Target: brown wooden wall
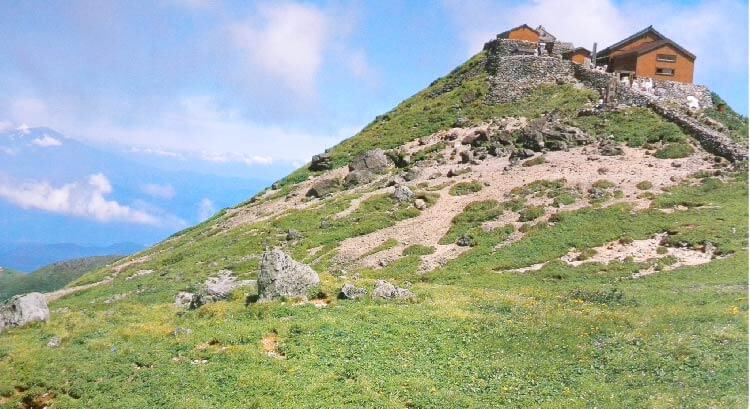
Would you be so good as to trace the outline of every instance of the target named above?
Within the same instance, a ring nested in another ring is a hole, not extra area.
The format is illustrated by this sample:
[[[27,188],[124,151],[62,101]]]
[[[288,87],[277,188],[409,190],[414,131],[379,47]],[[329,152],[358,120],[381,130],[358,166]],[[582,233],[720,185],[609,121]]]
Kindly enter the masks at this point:
[[[625,71],[636,72],[637,59],[637,55],[633,53],[629,54],[619,54],[615,56],[610,57],[608,69],[609,72],[621,71]]]
[[[694,62],[689,59],[682,53],[670,45],[667,44],[657,49],[651,51],[638,57],[637,62],[636,77],[649,77],[658,79],[689,83],[693,83]],[[671,62],[657,61],[657,54],[667,54],[676,56],[676,62],[672,63]],[[674,76],[656,75],[656,68],[670,68],[674,69]]]
[[[538,43],[539,41],[539,34],[535,31],[526,27],[522,27],[515,30],[509,32],[508,39],[519,40],[523,40]]]
[[[582,65],[587,63],[586,62],[590,59],[585,54],[577,53],[571,57],[571,61],[574,63]]]

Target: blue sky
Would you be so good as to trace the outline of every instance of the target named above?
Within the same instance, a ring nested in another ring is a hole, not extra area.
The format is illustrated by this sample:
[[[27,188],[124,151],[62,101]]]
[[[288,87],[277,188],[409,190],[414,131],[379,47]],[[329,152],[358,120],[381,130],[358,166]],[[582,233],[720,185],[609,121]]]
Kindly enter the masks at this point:
[[[105,149],[127,152],[133,161],[161,163],[211,173],[232,167],[232,175],[270,181],[307,161],[310,156],[353,134],[379,114],[386,111],[481,50],[482,44],[499,32],[522,23],[542,24],[559,38],[589,48],[595,40],[602,48],[651,24],[697,55],[695,81],[713,88],[737,110],[747,115],[748,3],[734,0],[703,1],[581,0],[492,1],[488,0],[462,1],[266,1],[178,0],[130,1],[89,0],[43,1],[6,0],[0,8],[0,79],[0,133],[23,125],[51,127],[68,137]]]
[[[50,126],[72,137],[163,152],[192,151],[211,161],[233,161],[256,165],[283,162],[301,163],[317,151],[351,134],[373,118],[465,60],[497,32],[519,23],[543,24],[557,36],[589,48],[594,40],[602,47],[650,24],[697,54],[696,81],[714,88],[740,112],[747,113],[747,3],[732,0],[675,2],[586,0],[580,1],[492,1],[264,2],[205,0],[174,0],[140,1],[74,0],[61,2],[9,1],[1,9],[0,76],[4,83],[0,103],[0,126]]]

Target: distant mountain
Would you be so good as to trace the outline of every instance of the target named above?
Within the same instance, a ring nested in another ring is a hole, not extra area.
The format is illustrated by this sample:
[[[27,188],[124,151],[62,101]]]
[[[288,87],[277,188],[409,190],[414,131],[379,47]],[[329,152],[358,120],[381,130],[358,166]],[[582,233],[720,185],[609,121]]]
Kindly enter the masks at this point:
[[[17,271],[27,272],[34,271],[44,266],[61,261],[99,256],[110,256],[114,255],[125,256],[143,250],[144,246],[133,243],[118,243],[107,246],[85,246],[69,243],[44,244],[40,243],[21,243],[17,244],[6,244],[0,245],[0,266]]]
[[[31,292],[47,292],[56,290],[63,287],[80,276],[104,266],[117,260],[123,256],[95,256],[58,262],[39,269],[30,274],[25,274],[5,269],[0,271],[0,302],[15,295]]]

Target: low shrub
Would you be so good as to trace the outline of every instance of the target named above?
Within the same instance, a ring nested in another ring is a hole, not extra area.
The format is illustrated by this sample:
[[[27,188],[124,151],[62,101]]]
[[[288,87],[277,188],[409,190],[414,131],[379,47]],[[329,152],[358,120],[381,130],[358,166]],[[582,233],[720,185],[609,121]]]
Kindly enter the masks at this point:
[[[655,152],[654,156],[661,159],[675,159],[687,157],[694,153],[694,148],[690,145],[686,143],[668,143],[663,147]]]
[[[450,188],[449,194],[453,196],[460,196],[478,192],[482,190],[482,183],[475,181],[469,182],[461,182],[457,183]]]

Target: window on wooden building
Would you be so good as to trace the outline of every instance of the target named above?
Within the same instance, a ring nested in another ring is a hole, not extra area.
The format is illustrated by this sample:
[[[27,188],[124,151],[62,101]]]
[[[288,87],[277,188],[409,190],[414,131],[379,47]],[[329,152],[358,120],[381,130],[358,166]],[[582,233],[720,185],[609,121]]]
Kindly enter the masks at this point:
[[[656,56],[657,61],[664,62],[676,62],[677,58],[677,56],[676,55],[662,54],[657,54],[657,58]]]
[[[672,68],[656,68],[656,74],[659,75],[670,76],[674,76],[675,72],[676,71]]]

